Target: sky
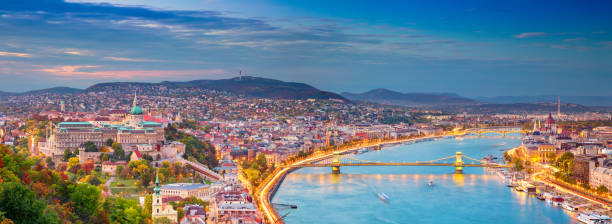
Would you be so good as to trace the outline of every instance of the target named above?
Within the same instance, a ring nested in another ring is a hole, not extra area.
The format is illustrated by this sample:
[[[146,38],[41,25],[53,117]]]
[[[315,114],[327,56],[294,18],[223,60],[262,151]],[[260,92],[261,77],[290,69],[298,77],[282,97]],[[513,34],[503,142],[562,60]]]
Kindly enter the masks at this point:
[[[437,1],[284,0],[34,0],[30,1],[0,0],[0,91],[17,92],[60,86],[83,88],[99,82],[136,81],[154,82],[228,78],[237,76],[242,69],[243,74],[309,84],[321,89],[336,92],[364,92],[378,87],[403,92],[456,93],[464,96],[589,95],[612,96],[612,1]]]

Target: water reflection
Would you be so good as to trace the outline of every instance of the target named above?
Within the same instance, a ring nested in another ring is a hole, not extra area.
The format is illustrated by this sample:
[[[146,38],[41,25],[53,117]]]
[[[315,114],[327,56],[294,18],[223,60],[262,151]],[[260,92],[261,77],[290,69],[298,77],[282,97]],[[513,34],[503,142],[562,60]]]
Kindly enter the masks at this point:
[[[300,223],[489,223],[494,220],[496,224],[525,223],[571,223],[571,217],[559,209],[507,187],[497,175],[492,175],[479,168],[466,168],[463,175],[453,174],[454,167],[342,167],[342,175],[330,175],[330,169],[322,168],[312,168],[300,169],[288,175],[273,199],[273,203],[298,204],[298,209],[280,212],[284,214],[289,213],[286,218],[287,224]],[[466,137],[461,140],[443,140],[393,147],[356,156],[357,158],[370,161],[425,161],[445,157],[461,150],[465,155],[475,158],[481,158],[489,153],[501,158],[501,148],[510,148],[519,144],[518,139],[495,137],[476,137]],[[391,198],[386,204],[377,197],[377,192],[383,192]],[[430,179],[435,183],[433,187],[426,184]]]

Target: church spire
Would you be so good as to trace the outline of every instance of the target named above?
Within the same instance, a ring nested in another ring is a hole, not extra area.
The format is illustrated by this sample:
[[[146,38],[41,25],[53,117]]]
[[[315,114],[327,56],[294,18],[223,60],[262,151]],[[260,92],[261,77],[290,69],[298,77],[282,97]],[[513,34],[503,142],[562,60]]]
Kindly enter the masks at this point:
[[[155,187],[154,189],[155,195],[160,195],[160,191],[159,180],[158,176],[159,172],[159,168],[157,168],[156,176]]]
[[[137,95],[135,90],[134,94],[133,107],[136,107],[137,105]]]

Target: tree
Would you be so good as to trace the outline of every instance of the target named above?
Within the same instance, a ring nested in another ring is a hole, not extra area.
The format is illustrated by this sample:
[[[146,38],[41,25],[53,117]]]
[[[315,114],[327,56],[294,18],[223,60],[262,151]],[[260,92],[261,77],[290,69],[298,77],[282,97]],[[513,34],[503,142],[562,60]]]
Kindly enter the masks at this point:
[[[85,152],[98,152],[98,149],[94,142],[89,141],[85,141],[87,142],[83,143],[83,146],[85,150]]]
[[[63,157],[63,161],[68,161],[68,159],[74,156],[74,155],[70,149],[65,149],[64,152]]]
[[[79,162],[79,158],[75,157],[73,157],[68,160],[68,170],[70,170],[74,167],[78,166],[80,164]]]
[[[113,139],[109,139],[111,138],[107,139],[106,144],[107,146],[112,147],[114,143]]]
[[[185,212],[183,208],[181,207],[180,206],[177,210],[177,218],[179,221],[185,216]]]
[[[99,188],[86,184],[70,185],[69,187],[72,192],[69,195],[70,201],[75,202],[74,206],[76,214],[83,220],[86,221],[97,211],[101,195]]]
[[[47,168],[51,169],[55,169],[55,164],[52,159],[51,157],[47,157],[45,160],[46,164],[47,164]]]
[[[145,217],[150,218],[151,218],[152,210],[152,196],[151,194],[147,194],[145,197],[144,204],[144,211]]]
[[[115,158],[116,159],[121,160],[125,160],[126,159],[125,152],[123,149],[121,144],[116,142],[112,144],[113,151],[113,155]]]
[[[115,176],[120,176],[124,168],[124,166],[117,166],[115,173]]]
[[[4,183],[0,185],[2,190],[0,194],[0,211],[4,213],[5,217],[17,223],[43,223],[43,211],[45,208],[45,203],[36,199],[35,193],[23,185],[15,182],[10,182],[8,183]]]
[[[191,196],[186,198],[185,198],[180,201],[177,205],[177,207],[183,207],[190,204],[197,204],[206,207],[206,203],[205,201],[200,199],[193,196]]]
[[[99,157],[101,162],[109,161],[110,160],[110,156],[108,154],[104,153],[101,153]]]
[[[608,191],[607,187],[603,185],[599,185],[601,186],[597,187],[596,191],[602,193],[607,193]]]
[[[267,169],[266,158],[264,154],[263,153],[259,153],[261,154],[257,155],[256,162],[260,169],[260,171],[265,170]]]
[[[519,159],[518,158],[515,162],[515,169],[518,171],[522,171],[524,168],[523,162]]]

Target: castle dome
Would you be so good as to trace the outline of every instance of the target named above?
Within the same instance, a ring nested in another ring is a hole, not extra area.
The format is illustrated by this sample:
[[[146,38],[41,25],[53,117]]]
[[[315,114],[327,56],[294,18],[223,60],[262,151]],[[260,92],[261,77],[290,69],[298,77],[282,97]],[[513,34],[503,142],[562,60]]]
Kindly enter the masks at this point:
[[[142,109],[140,109],[142,108],[138,106],[134,106],[131,110],[131,114],[134,115],[142,115],[143,113]]]

